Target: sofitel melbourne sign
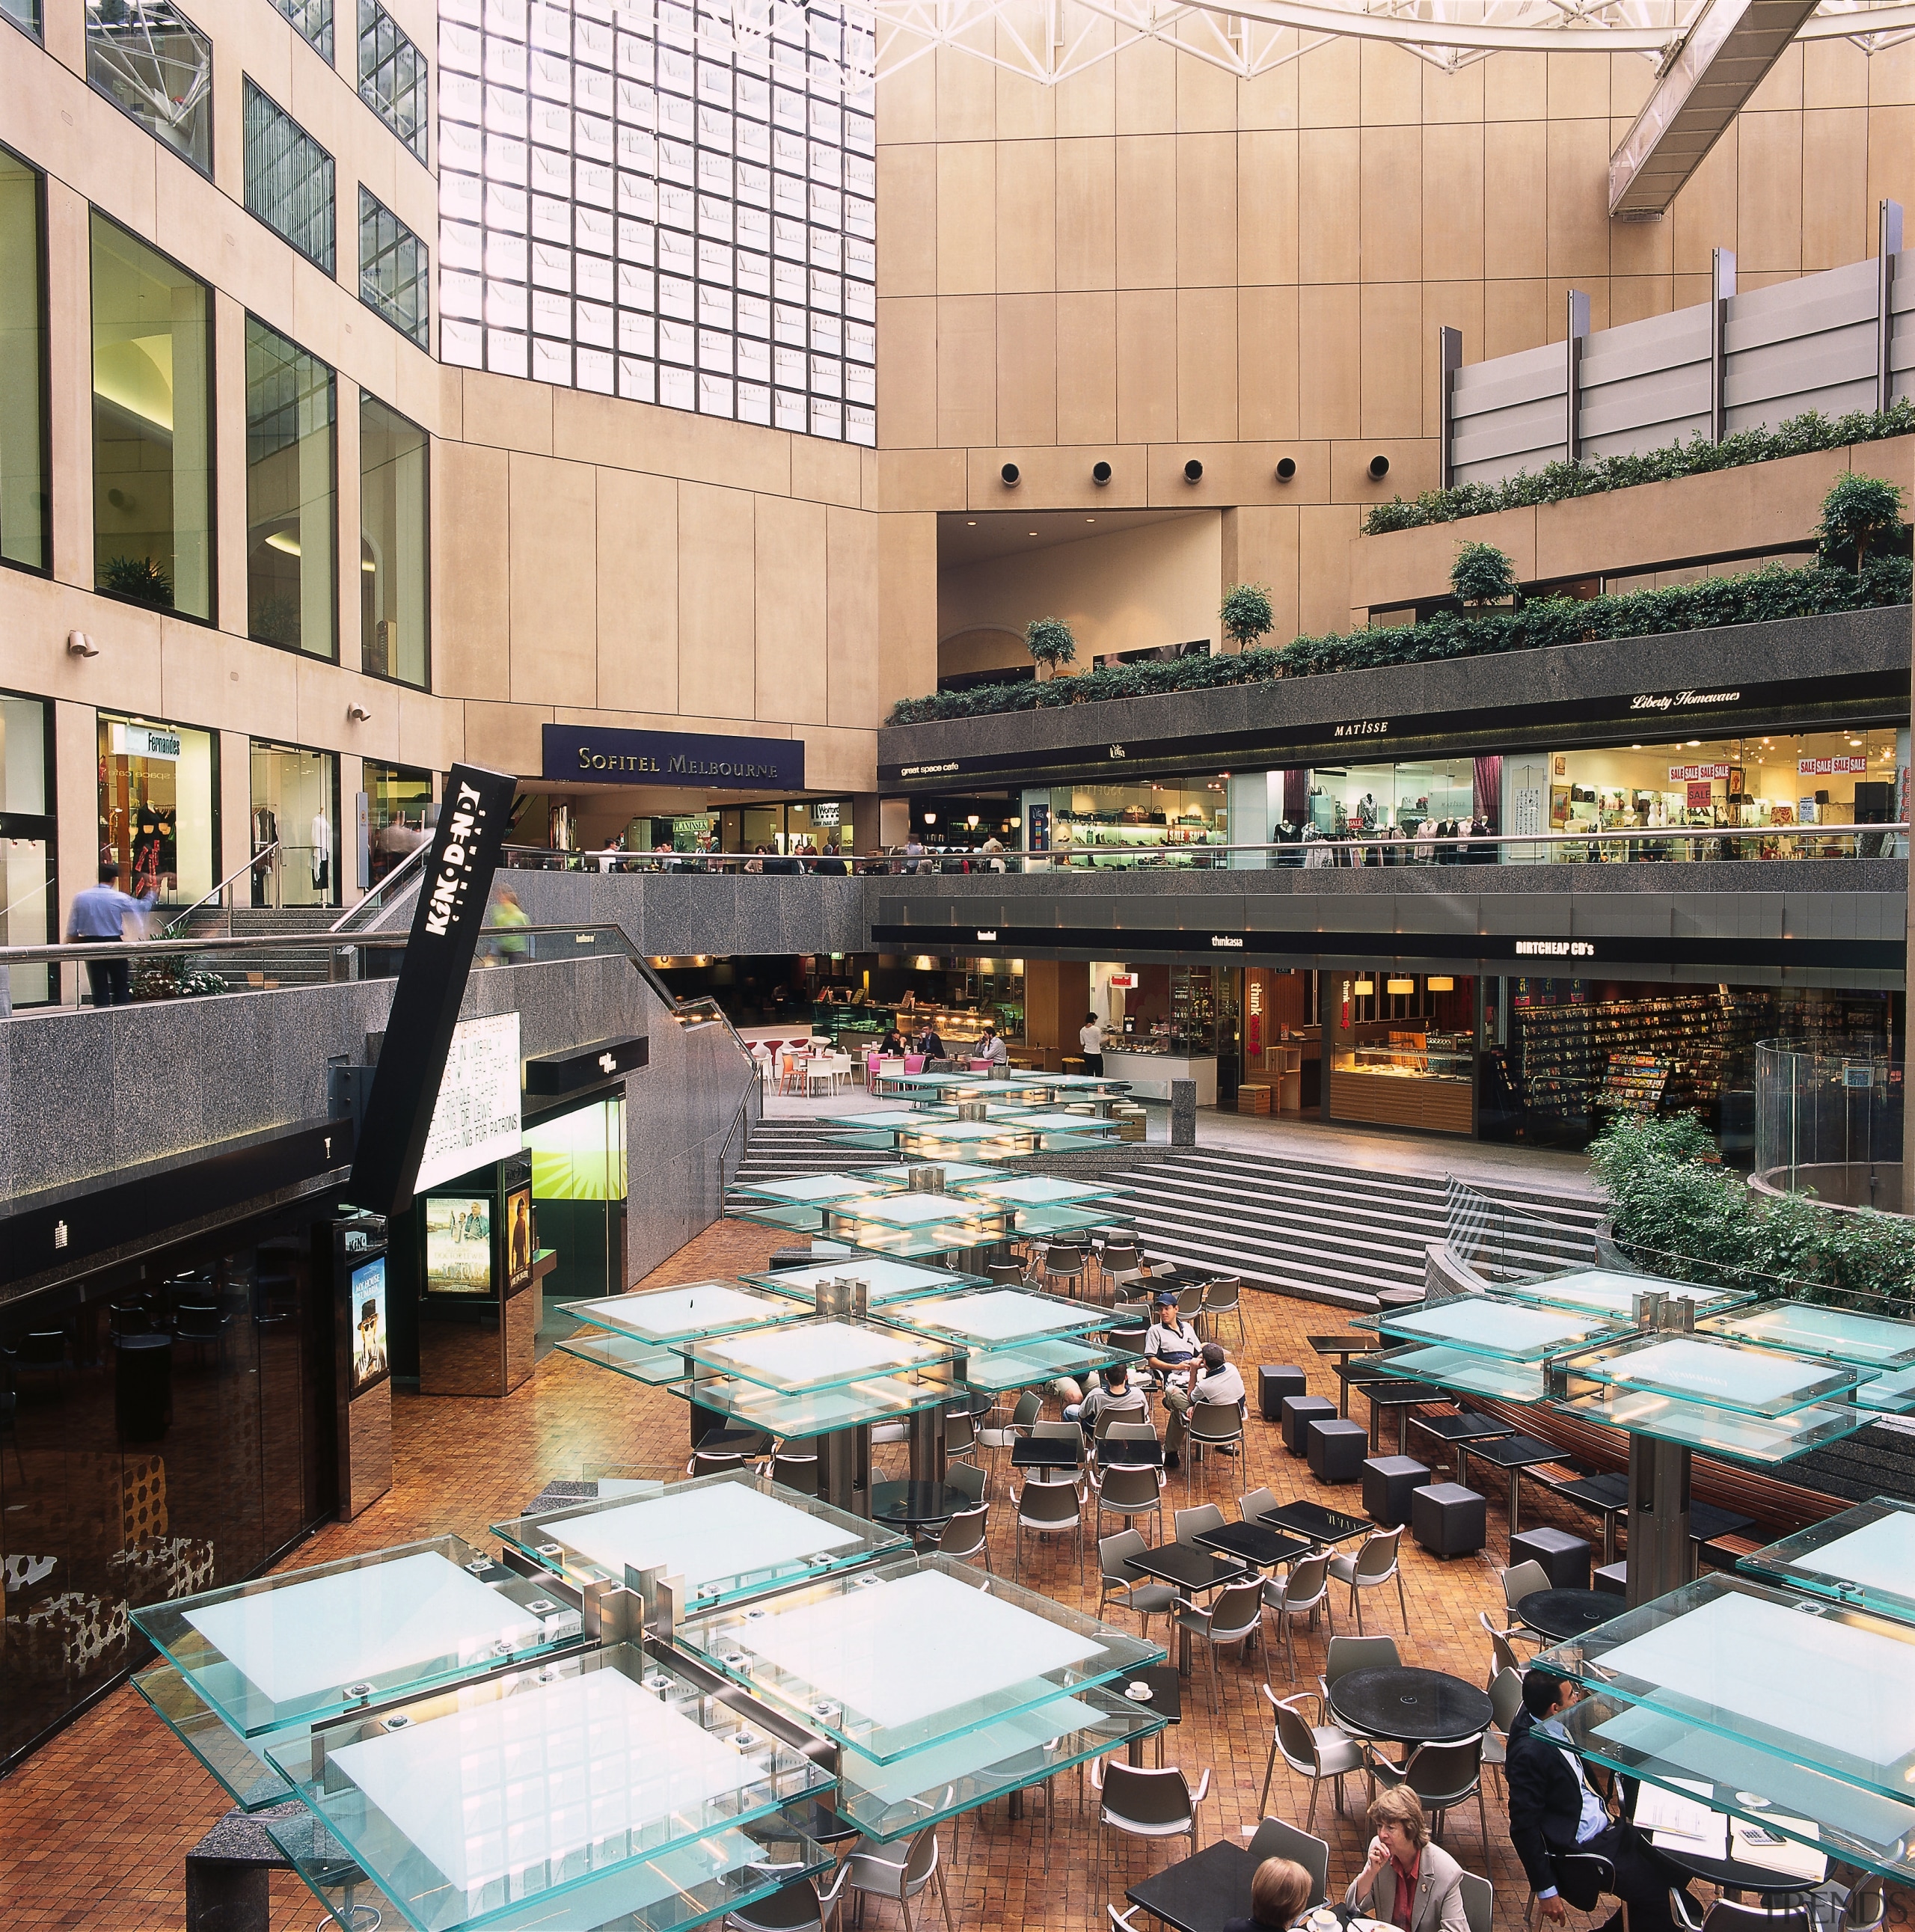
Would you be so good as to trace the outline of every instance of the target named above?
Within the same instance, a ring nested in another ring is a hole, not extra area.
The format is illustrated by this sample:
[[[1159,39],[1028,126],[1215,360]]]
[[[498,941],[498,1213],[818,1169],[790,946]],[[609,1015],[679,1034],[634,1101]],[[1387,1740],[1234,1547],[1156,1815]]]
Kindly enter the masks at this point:
[[[542,727],[542,778],[548,782],[677,784],[700,788],[797,791],[805,788],[804,746],[803,740],[651,731],[548,723]]]

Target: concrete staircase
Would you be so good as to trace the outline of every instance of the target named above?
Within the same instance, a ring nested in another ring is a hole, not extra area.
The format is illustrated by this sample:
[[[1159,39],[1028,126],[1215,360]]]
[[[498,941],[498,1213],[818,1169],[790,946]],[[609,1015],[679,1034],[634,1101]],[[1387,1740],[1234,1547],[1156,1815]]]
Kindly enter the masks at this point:
[[[255,974],[281,986],[325,983],[332,975],[332,955],[328,949],[319,946],[275,946],[271,941],[280,934],[326,933],[340,915],[336,908],[305,907],[272,909],[203,908],[191,914],[185,932],[189,938],[257,938],[259,945],[199,956],[194,964],[218,973],[235,991],[247,991]]]

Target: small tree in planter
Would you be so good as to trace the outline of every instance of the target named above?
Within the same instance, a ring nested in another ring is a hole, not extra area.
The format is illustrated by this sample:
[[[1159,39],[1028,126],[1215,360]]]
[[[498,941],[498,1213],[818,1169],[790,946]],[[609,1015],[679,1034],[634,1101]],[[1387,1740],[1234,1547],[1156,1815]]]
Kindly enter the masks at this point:
[[[1046,616],[1029,622],[1024,638],[1029,656],[1039,668],[1039,676],[1055,676],[1058,665],[1074,662],[1076,651],[1075,637],[1067,622]]]
[[[1820,526],[1821,550],[1825,560],[1847,566],[1852,555],[1854,570],[1859,574],[1869,551],[1900,531],[1904,491],[1889,482],[1850,472],[1839,478],[1823,500]]]
[[[173,585],[164,569],[150,556],[133,557],[123,555],[110,558],[101,568],[98,587],[101,591],[156,609],[172,610],[175,602]]]
[[[1274,616],[1268,587],[1253,584],[1239,584],[1226,590],[1220,609],[1220,620],[1223,632],[1241,650],[1252,646],[1274,628]]]
[[[1460,544],[1450,575],[1453,592],[1463,604],[1480,612],[1490,604],[1514,598],[1517,595],[1517,583],[1511,559],[1494,545],[1481,541]]]

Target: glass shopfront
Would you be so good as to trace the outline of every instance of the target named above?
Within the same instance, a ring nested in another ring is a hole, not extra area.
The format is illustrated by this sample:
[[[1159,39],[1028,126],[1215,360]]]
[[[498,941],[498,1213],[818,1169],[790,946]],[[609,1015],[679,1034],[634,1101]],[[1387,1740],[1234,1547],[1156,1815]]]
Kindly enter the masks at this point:
[[[730,854],[815,854],[823,855],[833,849],[848,855],[856,852],[857,829],[849,801],[803,800],[792,802],[750,805],[725,808],[720,816],[725,852]]]
[[[253,740],[251,745],[252,904],[256,906],[335,906],[341,902],[338,874],[338,761],[335,754]]]
[[[1474,1130],[1476,1045],[1475,980],[1472,976],[1403,972],[1380,968],[1340,970],[1321,976],[1322,1036],[1329,1061],[1327,1118],[1332,1120],[1394,1126],[1466,1136]]]
[[[1427,829],[1427,836],[1456,836],[1466,832],[1475,813],[1475,760],[1466,758],[1346,766],[1318,766],[1309,772],[1307,824],[1322,836],[1340,838],[1373,832],[1388,837],[1414,837]]]
[[[53,855],[56,846],[50,784],[53,766],[51,740],[52,705],[36,699],[0,695],[0,946],[48,945],[57,938]],[[44,966],[8,968],[8,994],[14,1006],[44,1003],[52,994],[50,970]]]
[[[1047,848],[1053,857],[1080,864],[1163,866],[1209,864],[1213,860],[1196,848],[1228,842],[1229,824],[1226,781],[1222,776],[1128,784],[1057,786],[1049,790]]]
[[[218,879],[218,747],[217,734],[161,722],[102,713],[98,716],[98,835],[101,862],[118,864],[121,889],[140,896],[155,893],[161,904],[191,905],[212,891]]]
[[[428,841],[435,817],[432,809],[432,776],[430,772],[367,760],[362,767],[362,782],[367,800],[370,885],[376,885],[418,845]]]
[[[622,1096],[597,1100],[524,1128],[521,1143],[530,1156],[531,1192],[539,1246],[552,1250],[557,1260],[544,1285],[548,1297],[584,1298],[616,1294],[623,1290],[626,1169],[624,1101]]]

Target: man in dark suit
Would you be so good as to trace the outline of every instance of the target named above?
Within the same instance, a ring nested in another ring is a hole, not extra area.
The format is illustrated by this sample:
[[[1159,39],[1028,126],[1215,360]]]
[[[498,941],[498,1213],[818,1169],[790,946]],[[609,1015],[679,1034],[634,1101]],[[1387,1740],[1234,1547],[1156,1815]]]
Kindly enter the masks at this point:
[[[1568,1742],[1561,1720],[1580,1694],[1574,1682],[1549,1670],[1532,1668],[1523,1678],[1523,1708],[1511,1725],[1505,1766],[1511,1838],[1545,1918],[1561,1924],[1568,1915],[1558,1891],[1555,1858],[1571,1852],[1594,1854],[1609,1860],[1615,1871],[1614,1892],[1629,1907],[1629,1932],[1673,1932],[1668,1892],[1676,1877],[1630,1822],[1611,1820],[1604,1800],[1591,1786],[1580,1759]],[[1622,1932],[1619,1911],[1607,1921],[1600,1932]]]

